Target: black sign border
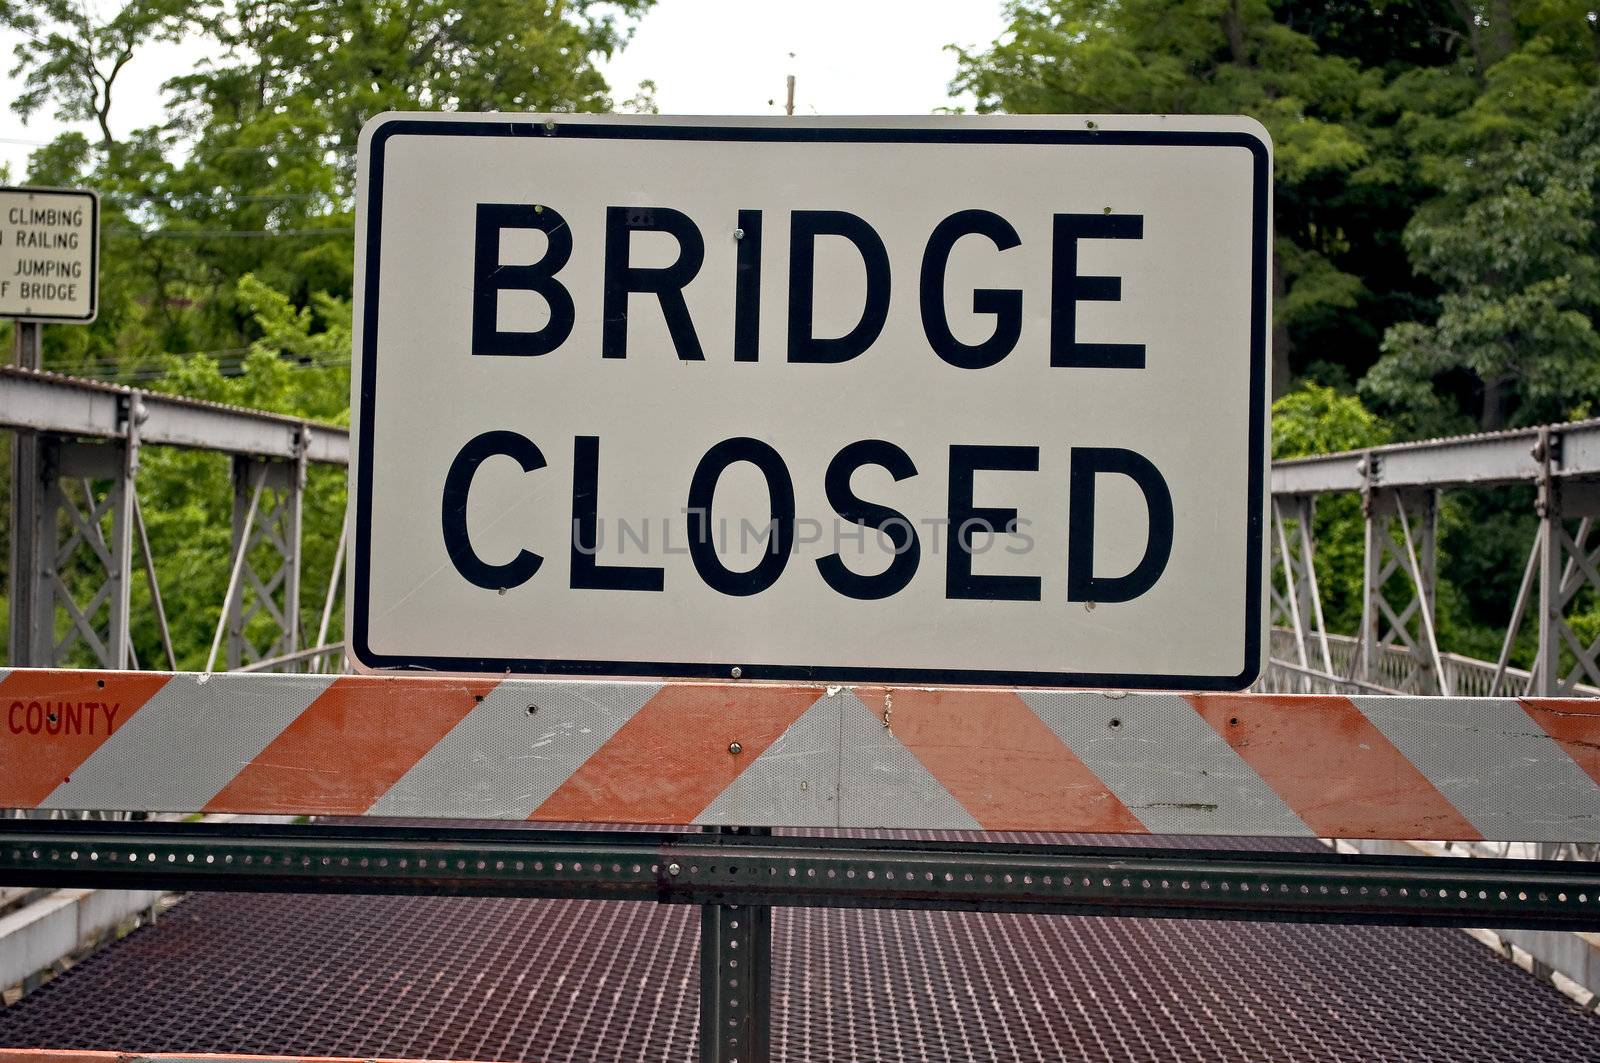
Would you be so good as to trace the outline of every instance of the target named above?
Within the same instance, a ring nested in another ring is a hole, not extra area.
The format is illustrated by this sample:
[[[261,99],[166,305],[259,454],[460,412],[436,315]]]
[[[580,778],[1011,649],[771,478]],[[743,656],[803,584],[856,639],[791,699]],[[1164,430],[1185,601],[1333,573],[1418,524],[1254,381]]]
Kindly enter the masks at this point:
[[[1221,691],[1246,689],[1261,670],[1266,423],[1267,307],[1272,232],[1269,203],[1272,177],[1269,147],[1259,138],[1244,131],[1102,129],[1087,121],[1084,129],[949,125],[869,127],[776,123],[765,125],[704,125],[609,121],[565,122],[553,115],[549,120],[459,121],[399,117],[382,119],[368,133],[367,154],[365,233],[366,242],[353,566],[352,631],[348,633],[348,650],[356,662],[369,669],[630,679],[748,680],[1066,688]],[[439,137],[563,138],[729,142],[927,143],[1241,147],[1252,154],[1252,295],[1250,355],[1248,513],[1246,523],[1245,663],[1242,672],[1231,676],[1134,673],[764,665],[756,662],[696,663],[649,661],[568,660],[380,654],[369,646],[370,547],[380,248],[385,151],[390,138],[407,135]]]

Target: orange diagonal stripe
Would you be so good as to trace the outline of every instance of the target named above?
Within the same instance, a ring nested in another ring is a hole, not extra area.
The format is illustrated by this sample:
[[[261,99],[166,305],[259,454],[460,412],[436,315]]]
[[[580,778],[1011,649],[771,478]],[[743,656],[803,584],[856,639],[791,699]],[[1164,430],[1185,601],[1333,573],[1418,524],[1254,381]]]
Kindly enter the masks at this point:
[[[985,829],[1126,833],[1145,833],[1147,829],[1017,695],[1003,691],[895,689],[892,693],[890,732],[909,748],[929,771]],[[884,691],[861,689],[856,693],[876,712],[883,702]]]
[[[359,677],[338,678],[206,805],[205,812],[308,814],[362,814],[498,684],[496,680],[466,680]]]
[[[0,682],[0,807],[36,807],[170,680],[169,675],[154,673],[69,671],[60,670],[16,671]]]
[[[820,687],[717,684],[680,684],[664,686],[531,815],[532,820],[566,822],[630,822],[660,824],[689,824],[824,693]],[[729,752],[734,742],[740,746],[739,754]]]
[[[1528,699],[1518,702],[1528,714],[1596,783],[1600,783],[1600,703],[1593,700],[1565,699]]]
[[[1188,699],[1196,710],[1318,836],[1411,839],[1477,840],[1483,837],[1427,779],[1348,698],[1337,696],[1274,696],[1188,694]]]

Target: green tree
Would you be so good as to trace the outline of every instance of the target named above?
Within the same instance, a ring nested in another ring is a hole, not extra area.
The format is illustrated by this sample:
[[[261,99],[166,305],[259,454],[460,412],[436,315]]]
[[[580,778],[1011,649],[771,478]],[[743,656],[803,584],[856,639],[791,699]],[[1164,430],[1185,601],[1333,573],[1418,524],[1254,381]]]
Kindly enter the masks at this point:
[[[1411,61],[1440,61],[1444,56],[1427,31],[1412,26],[1409,35],[1378,32],[1383,16],[1360,4],[1333,5],[1340,17],[1304,4],[1278,6],[1263,0],[1019,0],[1008,5],[1008,34],[985,51],[961,52],[955,88],[973,92],[981,111],[1248,114],[1262,121],[1274,138],[1276,163],[1274,394],[1287,390],[1292,375],[1318,362],[1340,365],[1352,380],[1374,359],[1384,324],[1409,317],[1415,298],[1409,279],[1391,268],[1399,233],[1416,198],[1413,176],[1393,158],[1392,136],[1368,122],[1367,99],[1383,87],[1385,72],[1323,43],[1364,37],[1383,42],[1386,56],[1399,63],[1397,41],[1413,41]]]
[[[1281,395],[1294,374],[1352,387],[1381,359],[1362,393],[1409,434],[1564,417],[1591,407],[1596,387],[1594,324],[1596,129],[1592,88],[1600,76],[1600,11],[1575,0],[1179,0],[1017,0],[1009,5],[1008,33],[988,49],[961,53],[956,88],[972,91],[983,111],[1245,113],[1263,121],[1277,145],[1274,390]]]
[[[373,115],[395,108],[476,111],[602,111],[613,104],[595,61],[612,55],[626,39],[626,23],[649,7],[649,0],[613,0],[603,3],[562,0],[474,0],[468,3],[421,0],[405,3],[295,3],[282,0],[248,0],[216,10],[209,21],[218,41],[229,49],[229,60],[172,82],[178,104],[197,103],[209,119],[206,135],[230,132],[216,117],[234,116],[246,123],[271,115],[288,120],[307,148],[333,153],[336,167],[348,178],[353,171],[357,138],[362,124]]]
[[[1407,258],[1433,298],[1408,319],[1392,322],[1383,343],[1383,359],[1362,386],[1365,395],[1409,434],[1430,434],[1568,416],[1594,393],[1585,333],[1592,331],[1594,136],[1591,94],[1600,72],[1600,15],[1591,4],[1566,0],[1451,0],[1456,57],[1447,65],[1398,70],[1371,99],[1372,113],[1390,123],[1403,158],[1427,192],[1403,230]]]
[[[366,118],[388,109],[599,111],[613,106],[598,64],[621,47],[650,0],[506,0],[316,3],[246,0],[188,5],[166,0],[135,0],[101,20],[66,0],[0,0],[0,25],[25,35],[13,68],[25,86],[13,109],[95,123],[99,136],[66,133],[32,155],[27,180],[37,184],[93,186],[102,196],[101,315],[91,326],[47,329],[46,366],[218,401],[342,423],[348,420],[354,184],[358,133]],[[150,447],[143,453],[139,488],[181,668],[202,666],[211,641],[227,581],[232,493],[228,460],[217,455]],[[149,44],[182,36],[204,38],[213,57],[166,83],[166,120],[149,128],[123,130],[111,108],[120,77]],[[314,468],[305,511],[302,629],[313,637],[344,511],[343,471]],[[134,643],[141,661],[160,660],[160,646],[143,579],[136,579]],[[652,108],[648,83],[625,105]]]
[[[1506,96],[1526,98],[1528,77],[1535,76],[1544,90],[1540,121],[1552,124],[1547,130],[1517,128],[1511,118],[1489,124],[1480,147],[1466,156],[1437,162],[1447,172],[1440,195],[1420,208],[1405,231],[1406,244],[1417,269],[1440,287],[1437,317],[1392,326],[1384,341],[1384,356],[1363,383],[1363,392],[1407,419],[1415,432],[1448,431],[1467,419],[1484,429],[1588,416],[1600,394],[1600,242],[1597,238],[1597,183],[1600,179],[1600,91],[1578,82],[1552,86],[1551,65],[1528,65],[1519,53],[1491,71],[1491,83],[1515,82],[1523,88],[1503,88]]]
[[[258,322],[240,297],[237,280],[250,273],[304,307],[318,290],[347,297],[351,281],[355,153],[360,127],[367,118],[386,109],[594,111],[613,105],[598,63],[624,45],[633,22],[652,0],[471,0],[455,4],[366,0],[338,4],[243,0],[185,5],[172,0],[136,0],[99,22],[66,0],[0,0],[0,23],[25,35],[13,69],[26,88],[13,106],[25,116],[44,111],[100,123],[100,138],[68,134],[32,156],[28,180],[38,184],[87,185],[101,191],[103,206],[101,317],[88,328],[50,331],[45,358],[50,367],[112,378],[139,379],[158,374],[163,354],[210,352],[232,373],[246,356]],[[206,40],[212,57],[166,83],[167,119],[154,127],[123,132],[109,121],[117,76],[151,43],[181,35]],[[629,103],[650,107],[648,85]]]
[[[50,105],[54,116],[63,121],[94,121],[99,128],[101,149],[111,151],[117,144],[109,122],[118,78],[138,49],[154,41],[178,39],[189,26],[188,5],[175,0],[138,0],[117,10],[109,19],[100,20],[88,5],[64,0],[37,0],[33,3],[0,3],[0,24],[18,32],[22,39],[15,54],[11,75],[24,77],[22,90],[10,103],[11,109],[25,119]]]

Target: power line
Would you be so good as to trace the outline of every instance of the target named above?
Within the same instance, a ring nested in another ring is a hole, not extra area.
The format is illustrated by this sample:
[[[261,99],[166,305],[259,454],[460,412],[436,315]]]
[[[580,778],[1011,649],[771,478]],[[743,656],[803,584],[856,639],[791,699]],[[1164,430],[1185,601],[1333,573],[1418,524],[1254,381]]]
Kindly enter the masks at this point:
[[[91,376],[101,379],[122,381],[158,379],[172,372],[172,367],[146,363],[127,364],[109,359],[94,359],[66,369],[73,374]],[[241,369],[257,348],[253,346],[237,347],[202,351],[168,352],[164,356],[184,360],[204,357],[212,359],[224,373]],[[351,361],[348,356],[320,359],[313,353],[302,353],[285,347],[280,355],[291,368],[329,368],[349,365]]]
[[[131,228],[110,229],[107,235],[139,237],[184,238],[198,239],[211,238],[248,238],[252,239],[341,235],[353,234],[354,227],[329,227],[322,228],[287,229],[279,230],[177,229],[142,230]]]
[[[335,205],[343,205],[349,198],[334,192],[276,193],[234,193],[222,188],[189,192],[165,193],[146,193],[108,192],[103,194],[104,199],[129,207],[135,207],[140,204],[152,204],[173,208],[197,201],[210,203],[235,204],[262,202],[297,202],[325,200]]]
[[[266,201],[326,198],[331,199],[339,198],[335,193],[321,192],[289,193],[267,193],[235,194],[224,191],[217,194],[222,198],[239,201]],[[189,198],[204,197],[212,194],[202,191],[188,193],[154,194],[111,193],[106,197],[132,202],[167,202]]]
[[[248,355],[253,348],[249,346],[203,351],[177,352],[164,352],[164,356],[188,359],[199,357],[207,357],[219,360],[236,358]],[[125,362],[107,358],[102,358],[85,362],[74,370],[84,372],[101,371],[112,372],[127,367]]]
[[[84,366],[76,368],[75,373],[110,383],[145,383],[165,378],[172,372],[169,368],[154,366],[141,366],[112,371],[93,366]],[[349,356],[319,361],[286,361],[287,368],[299,370],[344,368],[352,364]],[[242,374],[246,359],[223,363],[219,361],[218,369],[221,376],[234,377]]]

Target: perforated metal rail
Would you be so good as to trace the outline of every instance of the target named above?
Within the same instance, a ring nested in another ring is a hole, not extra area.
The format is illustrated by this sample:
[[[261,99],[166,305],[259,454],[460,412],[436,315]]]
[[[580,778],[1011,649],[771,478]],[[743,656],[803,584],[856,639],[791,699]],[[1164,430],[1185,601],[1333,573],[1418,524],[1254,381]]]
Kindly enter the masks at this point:
[[[638,832],[570,832],[488,829],[15,821],[0,831],[0,884],[353,893],[426,893],[587,898],[715,905],[912,908],[1468,926],[1485,925],[1600,930],[1600,865],[1558,861],[1460,860],[1328,854],[1042,846]]]

